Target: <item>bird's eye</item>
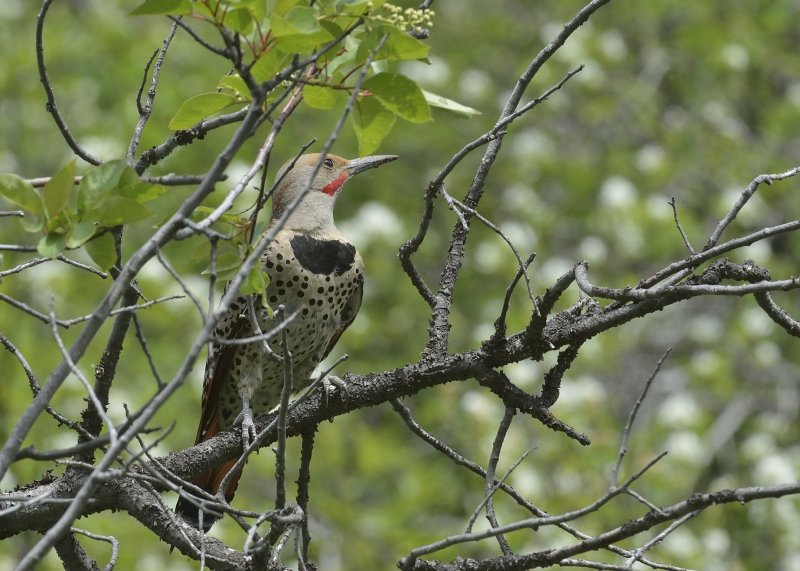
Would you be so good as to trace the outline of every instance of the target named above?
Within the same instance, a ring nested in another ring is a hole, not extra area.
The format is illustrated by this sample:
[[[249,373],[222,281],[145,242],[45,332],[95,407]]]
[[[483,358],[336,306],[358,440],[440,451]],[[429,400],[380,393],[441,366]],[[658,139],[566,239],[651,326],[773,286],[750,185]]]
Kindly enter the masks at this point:
[[[326,158],[323,162],[323,166],[328,169],[333,168],[334,164],[334,161],[330,158]]]

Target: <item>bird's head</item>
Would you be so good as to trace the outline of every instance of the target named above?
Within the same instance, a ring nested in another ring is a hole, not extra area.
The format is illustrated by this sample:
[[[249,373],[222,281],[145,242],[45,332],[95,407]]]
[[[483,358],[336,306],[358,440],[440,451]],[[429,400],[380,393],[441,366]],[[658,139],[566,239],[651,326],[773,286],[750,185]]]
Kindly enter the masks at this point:
[[[295,161],[289,161],[280,168],[276,177],[279,182],[273,197],[273,222],[281,217],[294,201],[308,188],[307,192],[286,221],[286,228],[308,230],[324,227],[333,223],[332,214],[334,203],[346,181],[350,178],[364,171],[398,159],[396,155],[379,155],[353,159],[347,159],[328,153],[323,160],[320,154],[307,154],[301,156]],[[308,184],[316,168],[317,172],[309,188]]]

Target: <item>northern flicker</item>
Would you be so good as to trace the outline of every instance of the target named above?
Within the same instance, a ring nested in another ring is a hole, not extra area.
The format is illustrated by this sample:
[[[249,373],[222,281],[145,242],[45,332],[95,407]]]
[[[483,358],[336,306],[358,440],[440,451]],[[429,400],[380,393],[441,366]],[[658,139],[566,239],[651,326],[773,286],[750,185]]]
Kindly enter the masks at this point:
[[[273,196],[273,212],[267,232],[274,228],[289,207],[308,185],[315,168],[319,167],[311,187],[277,233],[261,258],[261,267],[269,277],[266,298],[271,308],[284,307],[283,316],[291,319],[285,330],[292,363],[295,391],[308,385],[312,372],[330,352],[343,332],[353,321],[361,305],[364,268],[360,255],[335,226],[333,216],[334,203],[346,181],[356,174],[396,159],[392,154],[349,160],[333,155],[308,154],[300,157],[292,167],[289,161],[281,167],[276,178],[280,182]],[[261,339],[247,344],[212,343],[206,365],[201,416],[195,443],[202,442],[240,422],[245,442],[253,429],[252,417],[268,412],[278,404],[284,381],[284,364],[268,354]],[[258,297],[239,296],[220,320],[214,335],[215,339],[238,339],[252,337],[274,330],[280,323],[280,316],[267,312]],[[236,461],[232,460],[198,476],[192,483],[212,494],[216,494],[222,480]],[[198,524],[198,507],[181,497],[175,510],[194,527]],[[240,472],[233,476],[225,492],[226,499],[231,502],[241,476]],[[281,356],[281,335],[266,340],[272,351]],[[204,513],[204,527],[207,532],[216,518]],[[260,331],[253,328],[254,312]]]

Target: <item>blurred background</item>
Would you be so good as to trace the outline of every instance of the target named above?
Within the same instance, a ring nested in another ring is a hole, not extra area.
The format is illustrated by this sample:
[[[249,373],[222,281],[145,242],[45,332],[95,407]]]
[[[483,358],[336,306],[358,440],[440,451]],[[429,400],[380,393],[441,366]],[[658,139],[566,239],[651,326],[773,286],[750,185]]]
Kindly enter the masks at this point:
[[[586,68],[551,99],[511,126],[479,210],[501,228],[523,254],[538,252],[530,271],[537,295],[577,261],[587,259],[596,284],[627,286],[686,254],[668,200],[675,197],[683,229],[698,250],[747,184],[761,172],[779,172],[797,165],[800,154],[800,1],[766,0],[684,2],[615,0],[582,27],[533,80],[525,101],[541,94],[579,64]],[[564,380],[554,414],[593,440],[587,449],[525,417],[515,418],[503,452],[499,475],[533,445],[536,449],[511,475],[510,482],[535,504],[553,514],[583,507],[605,493],[625,420],[641,387],[664,351],[673,348],[637,421],[623,472],[629,475],[665,449],[670,452],[635,488],[654,503],[667,506],[696,491],[797,481],[800,468],[797,342],[773,325],[750,298],[685,302],[587,342]],[[397,247],[417,231],[426,184],[459,149],[492,127],[519,74],[585,2],[581,1],[469,0],[435,2],[430,63],[410,62],[398,67],[426,88],[483,112],[471,121],[436,111],[435,122],[419,125],[399,121],[378,152],[398,154],[402,160],[351,181],[336,208],[340,228],[357,246],[366,261],[368,279],[362,311],[335,351],[351,355],[337,373],[390,370],[416,360],[426,340],[428,309],[397,263]],[[418,545],[460,532],[483,495],[483,482],[412,436],[387,403],[320,425],[312,468],[312,556],[326,571],[394,568],[396,560]],[[138,117],[134,102],[146,62],[170,29],[166,18],[128,16],[136,1],[62,0],[53,4],[45,34],[46,61],[61,110],[76,138],[101,159],[123,158]],[[710,509],[674,533],[650,554],[664,563],[710,570],[800,570],[800,499],[784,499]],[[34,31],[38,2],[5,0],[0,5],[0,170],[28,177],[50,176],[73,157],[47,112],[35,64]],[[517,262],[505,243],[489,229],[475,223],[455,293],[450,351],[474,348],[490,335]],[[433,388],[404,400],[422,425],[469,458],[485,466],[503,406],[487,391],[470,381]],[[153,114],[140,146],[143,151],[170,136],[166,124],[185,98],[212,89],[229,68],[179,31],[166,58]],[[63,319],[90,313],[109,283],[54,261],[2,280],[0,291],[46,312],[52,302]],[[123,513],[101,513],[75,523],[89,531],[121,538],[120,568],[197,568]],[[201,321],[186,298],[140,312],[143,327],[164,379],[174,374]],[[797,178],[760,189],[724,239],[798,218]],[[0,331],[23,351],[42,380],[60,359],[46,325],[3,304],[0,308]],[[128,337],[113,390],[110,416],[118,420],[152,396],[156,384],[134,338]],[[192,378],[160,412],[154,425],[175,428],[155,451],[160,455],[192,445],[199,411],[202,363]],[[269,175],[311,137],[325,141],[339,115],[300,107],[280,135]],[[0,439],[31,400],[27,380],[10,353],[0,353]],[[776,280],[797,274],[797,236],[789,235],[753,245],[732,257],[768,267]],[[202,174],[234,130],[225,127],[173,155],[150,173]],[[234,504],[259,509],[273,504],[273,455],[265,450],[249,463]],[[438,201],[431,230],[415,261],[434,286],[456,216]],[[166,255],[198,294],[206,285],[201,240],[171,244]],[[602,532],[645,512],[632,498],[620,498],[576,525],[588,534]],[[25,443],[41,449],[70,446],[75,437],[42,415]],[[568,541],[560,532],[542,528],[508,536],[515,551],[539,550]],[[139,278],[149,298],[182,292],[160,265],[150,263]],[[534,393],[555,355],[541,363],[523,362],[505,368],[511,380]],[[72,377],[52,404],[75,419],[85,405],[83,388]],[[446,182],[449,194],[463,198],[482,151],[465,160]],[[38,478],[53,465],[22,460],[2,483],[3,489]],[[10,567],[38,537],[31,533],[0,544],[0,567]],[[521,285],[514,296],[508,331],[518,332],[530,319],[531,306]],[[35,243],[15,219],[0,219],[0,243]],[[435,554],[437,558],[496,555],[497,543],[485,542]],[[255,137],[228,171],[231,181],[250,164],[261,141]],[[338,155],[355,156],[356,137],[346,128],[333,149]],[[212,531],[238,549],[245,538],[227,521]],[[501,524],[526,516],[511,501],[496,501]],[[81,540],[102,566],[111,554],[106,545]],[[88,373],[102,352],[102,333],[81,364]],[[800,314],[796,292],[774,297],[797,318]],[[34,256],[5,252],[0,270]],[[129,252],[149,228],[134,226],[127,236]],[[59,569],[60,563],[52,553],[40,568]],[[563,299],[565,308],[579,299],[574,286]],[[236,208],[246,209],[256,194],[249,190]],[[290,457],[296,469],[298,441],[291,440]],[[63,333],[68,342],[80,325]],[[624,546],[641,546],[650,535]],[[215,200],[230,186],[222,183]]]

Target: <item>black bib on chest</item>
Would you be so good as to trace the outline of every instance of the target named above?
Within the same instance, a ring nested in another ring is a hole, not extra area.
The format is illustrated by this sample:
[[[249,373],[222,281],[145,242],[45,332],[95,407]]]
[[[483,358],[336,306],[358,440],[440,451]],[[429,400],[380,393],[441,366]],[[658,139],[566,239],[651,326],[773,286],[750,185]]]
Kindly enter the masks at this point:
[[[333,274],[340,275],[350,269],[354,263],[356,250],[352,244],[347,243],[336,240],[320,240],[302,235],[296,235],[290,241],[293,253],[301,266],[312,273],[327,275]]]

